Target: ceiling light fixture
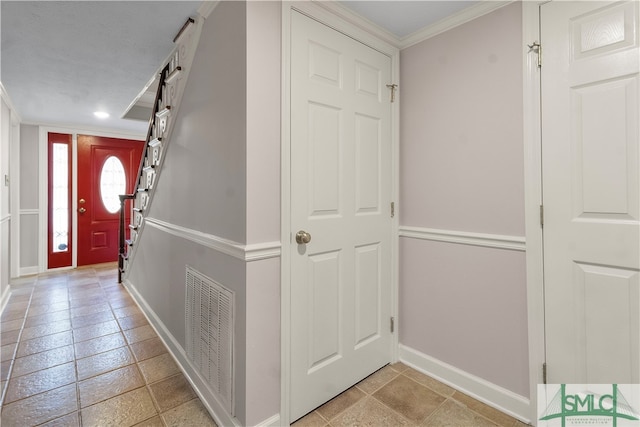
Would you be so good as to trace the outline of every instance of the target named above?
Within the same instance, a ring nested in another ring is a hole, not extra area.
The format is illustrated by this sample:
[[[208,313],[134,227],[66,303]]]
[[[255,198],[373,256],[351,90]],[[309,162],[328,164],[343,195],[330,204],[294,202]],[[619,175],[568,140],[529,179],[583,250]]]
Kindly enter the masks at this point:
[[[97,118],[104,119],[108,118],[110,116],[109,113],[101,111],[97,111],[93,113]]]

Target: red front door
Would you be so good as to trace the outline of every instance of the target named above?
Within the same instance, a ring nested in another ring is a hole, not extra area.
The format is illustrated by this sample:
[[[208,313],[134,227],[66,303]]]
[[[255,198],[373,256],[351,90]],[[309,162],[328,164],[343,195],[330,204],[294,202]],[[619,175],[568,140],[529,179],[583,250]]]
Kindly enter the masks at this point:
[[[118,194],[132,193],[134,187],[144,145],[143,141],[128,140],[84,135],[78,135],[78,228],[77,247],[78,253],[77,262],[78,266],[116,261],[118,256],[118,230],[119,208]]]

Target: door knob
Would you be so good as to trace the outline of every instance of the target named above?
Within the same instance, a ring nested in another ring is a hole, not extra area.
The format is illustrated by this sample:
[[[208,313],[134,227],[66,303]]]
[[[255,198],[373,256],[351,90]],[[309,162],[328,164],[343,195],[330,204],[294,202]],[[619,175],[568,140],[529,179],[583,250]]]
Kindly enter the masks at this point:
[[[80,204],[84,204],[85,203],[85,199],[80,199],[79,202]]]
[[[86,209],[82,207],[77,211],[80,213],[85,213],[86,211]]]
[[[306,244],[310,242],[311,240],[311,234],[303,230],[301,230],[296,233],[296,242],[299,244]]]

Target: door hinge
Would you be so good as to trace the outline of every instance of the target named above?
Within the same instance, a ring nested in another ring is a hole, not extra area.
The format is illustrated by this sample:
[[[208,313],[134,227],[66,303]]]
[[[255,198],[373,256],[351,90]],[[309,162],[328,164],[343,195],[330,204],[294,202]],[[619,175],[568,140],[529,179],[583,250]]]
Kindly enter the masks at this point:
[[[391,333],[393,333],[395,329],[395,324],[394,317],[391,317],[390,320],[390,329]]]
[[[540,220],[540,224],[543,229],[544,226],[544,206],[542,205],[540,205],[539,209]]]
[[[391,90],[390,98],[390,102],[393,103],[395,99],[395,92],[398,86],[397,84],[388,84],[385,86]]]
[[[547,365],[545,361],[542,365],[542,376],[543,384],[547,384]]]
[[[390,211],[391,217],[392,219],[395,215],[395,204],[396,203],[392,202],[390,204]]]
[[[529,53],[533,52],[537,54],[537,67],[541,69],[542,63],[542,48],[541,44],[536,41],[534,41],[534,43],[530,45],[526,45],[529,47]]]

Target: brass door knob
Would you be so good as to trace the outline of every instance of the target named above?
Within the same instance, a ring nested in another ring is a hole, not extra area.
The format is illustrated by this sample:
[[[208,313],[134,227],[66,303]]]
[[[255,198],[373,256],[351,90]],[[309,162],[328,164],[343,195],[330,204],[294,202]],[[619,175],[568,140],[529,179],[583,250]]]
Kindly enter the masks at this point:
[[[80,213],[85,213],[86,211],[86,209],[82,207],[77,211]]]
[[[296,232],[296,242],[299,244],[306,244],[310,242],[311,240],[311,234],[303,230]]]

